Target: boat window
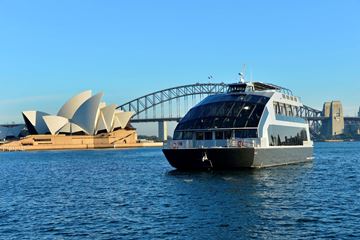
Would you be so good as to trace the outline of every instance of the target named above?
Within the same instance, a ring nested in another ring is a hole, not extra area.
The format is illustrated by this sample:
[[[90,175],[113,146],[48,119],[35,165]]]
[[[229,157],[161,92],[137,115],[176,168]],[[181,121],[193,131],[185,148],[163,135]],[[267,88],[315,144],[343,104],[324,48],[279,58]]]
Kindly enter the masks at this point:
[[[175,131],[173,137],[174,140],[181,140],[182,138],[182,136],[183,132],[181,131]]]
[[[270,146],[284,146],[299,145],[303,145],[303,141],[308,141],[306,129],[304,128],[293,127],[283,126],[278,126],[272,125],[268,127],[269,141]]]
[[[224,132],[222,131],[216,131],[215,134],[215,139],[219,139],[217,140],[221,139],[224,139]]]
[[[297,117],[299,117],[299,108],[296,106],[294,106],[294,115]]]
[[[196,140],[204,140],[204,133],[202,132],[196,132]]]
[[[255,138],[259,137],[257,135],[257,130],[255,129],[244,129],[240,130],[235,130],[235,138]]]
[[[285,105],[286,109],[286,116],[293,116],[292,107],[291,105]]]
[[[285,108],[285,104],[283,103],[279,103],[280,114],[283,115],[287,114],[286,113]]]
[[[180,122],[175,130],[200,129],[223,128],[234,128],[253,127],[257,127],[265,107],[265,106],[269,99],[268,97],[253,95],[224,95],[221,94],[210,96],[189,111]]]
[[[253,110],[249,118],[247,124],[246,122],[246,127],[257,127],[259,121],[262,115],[264,108],[264,107],[257,105],[256,105]]]
[[[227,117],[225,118],[224,119],[222,123],[222,128],[232,128],[233,124],[233,120],[234,122],[233,118]]]
[[[193,132],[191,132],[185,131],[187,132],[183,132],[183,138],[181,138],[185,140],[189,140],[193,139]]]
[[[232,137],[232,131],[231,130],[228,130],[224,131],[224,138],[227,139],[231,139]]]
[[[296,106],[292,106],[293,116],[296,117],[297,117],[297,107]]]
[[[299,117],[300,115],[299,111],[300,111],[299,107],[282,103],[276,102],[274,102],[274,110],[277,115],[282,115],[292,117]]]
[[[296,114],[295,106],[291,105],[291,116],[293,116],[293,118]]]
[[[284,107],[285,112],[284,115],[286,116],[290,116],[289,113],[289,105],[285,104],[284,105],[285,109]]]
[[[223,117],[215,117],[214,120],[213,124],[210,126],[216,128],[220,128],[222,127],[222,123],[224,119]]]
[[[212,140],[212,132],[205,132],[205,140]]]
[[[274,108],[275,114],[280,114],[281,113],[279,103],[277,102],[272,103],[274,104]]]
[[[230,85],[228,91],[228,92],[232,93],[241,92],[245,92],[247,85],[245,84],[232,84],[234,85]]]

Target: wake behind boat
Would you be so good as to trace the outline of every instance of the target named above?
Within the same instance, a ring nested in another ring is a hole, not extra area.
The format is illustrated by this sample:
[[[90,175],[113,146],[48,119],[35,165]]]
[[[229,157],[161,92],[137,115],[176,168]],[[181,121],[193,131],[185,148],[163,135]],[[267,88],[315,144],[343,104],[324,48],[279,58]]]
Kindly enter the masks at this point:
[[[181,119],[174,132],[173,140],[169,141],[163,150],[164,154],[169,162],[174,168],[190,170],[203,169],[226,169],[249,168],[258,168],[312,161],[313,143],[310,138],[309,125],[305,119],[300,116],[301,103],[300,98],[294,96],[290,90],[275,85],[258,82],[247,82],[241,81],[240,83],[230,84],[227,93],[209,96],[194,107]]]

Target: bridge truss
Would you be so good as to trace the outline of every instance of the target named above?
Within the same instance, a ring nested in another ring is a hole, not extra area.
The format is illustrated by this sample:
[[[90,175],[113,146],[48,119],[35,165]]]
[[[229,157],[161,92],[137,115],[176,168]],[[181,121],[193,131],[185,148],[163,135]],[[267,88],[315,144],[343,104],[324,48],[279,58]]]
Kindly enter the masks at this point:
[[[196,84],[180,86],[167,89],[148,94],[128,102],[118,107],[119,108],[125,111],[131,111],[135,113],[131,122],[147,122],[170,121],[177,121],[194,105],[207,96],[212,94],[223,93],[227,91],[228,85],[224,83],[196,83]]]
[[[322,121],[325,119],[322,115],[323,115],[323,112],[319,110],[304,105],[300,110],[300,116],[308,120],[310,127],[310,132],[313,137],[318,136],[321,134]]]

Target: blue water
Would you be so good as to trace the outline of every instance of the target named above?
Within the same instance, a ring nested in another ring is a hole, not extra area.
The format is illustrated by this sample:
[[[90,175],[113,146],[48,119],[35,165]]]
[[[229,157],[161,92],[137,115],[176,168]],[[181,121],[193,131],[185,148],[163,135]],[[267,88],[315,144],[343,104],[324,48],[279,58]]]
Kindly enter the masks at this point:
[[[343,239],[360,238],[360,143],[317,143],[315,149],[315,159],[313,163],[256,170],[246,170],[234,172],[176,172],[170,167],[159,149],[108,150],[98,151],[32,152],[0,153],[0,239],[247,239],[252,238],[259,239],[330,238]]]

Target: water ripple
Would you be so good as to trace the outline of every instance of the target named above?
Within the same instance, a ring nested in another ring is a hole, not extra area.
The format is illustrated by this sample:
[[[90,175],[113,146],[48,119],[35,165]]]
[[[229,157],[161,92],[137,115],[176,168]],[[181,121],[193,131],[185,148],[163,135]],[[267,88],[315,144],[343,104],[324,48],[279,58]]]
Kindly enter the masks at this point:
[[[360,212],[360,143],[318,143],[315,148],[315,159],[313,163],[265,169],[228,172],[185,172],[173,170],[168,164],[159,149],[154,149],[85,151],[4,153],[0,155],[0,239],[239,239],[303,239],[324,238],[347,239],[359,238]]]

